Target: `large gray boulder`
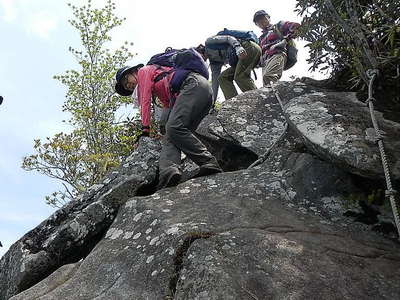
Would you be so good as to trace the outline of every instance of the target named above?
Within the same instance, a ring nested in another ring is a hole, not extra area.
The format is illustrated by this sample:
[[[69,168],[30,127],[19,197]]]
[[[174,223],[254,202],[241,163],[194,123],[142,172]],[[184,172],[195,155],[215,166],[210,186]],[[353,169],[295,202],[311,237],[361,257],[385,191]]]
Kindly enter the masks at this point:
[[[287,204],[291,194],[287,192],[282,176],[260,167],[256,169],[221,174],[204,178],[193,179],[174,188],[165,189],[150,196],[131,198],[120,210],[117,217],[105,236],[68,279],[51,290],[47,290],[44,282],[10,299],[71,299],[283,299],[395,299],[400,293],[400,247],[394,243],[377,236],[361,233],[354,234],[334,225],[327,225],[322,218],[293,210]],[[38,297],[39,290],[47,291]],[[48,278],[51,283],[57,278]]]
[[[374,142],[374,132],[370,114],[367,107],[361,102],[357,100],[354,93],[315,92],[293,98],[286,106],[286,112],[291,126],[302,136],[307,147],[314,153],[323,159],[331,162],[352,173],[371,178],[384,177],[380,154],[378,147]],[[400,124],[383,119],[380,114],[376,112],[379,125],[383,133],[385,148],[392,174],[395,179],[400,179]]]
[[[102,237],[114,219],[121,204],[129,198],[139,193],[146,193],[146,187],[156,180],[157,164],[160,147],[159,143],[148,138],[144,138],[140,145],[124,163],[119,170],[114,171],[104,178],[103,182],[91,187],[80,199],[76,199],[57,211],[10,247],[9,251],[0,259],[0,299],[7,299],[11,296],[24,290],[43,279],[61,266],[75,261],[86,256]]]
[[[259,155],[264,153],[282,133],[285,123],[285,119],[281,108],[273,93],[267,89],[260,89],[258,90],[248,91],[228,100],[225,101],[216,117],[217,121],[211,123],[208,127],[210,133],[223,138],[234,141]]]
[[[277,84],[291,126],[281,140],[277,141],[284,128],[285,116],[271,89],[250,91],[224,102],[220,114],[208,116],[197,130],[197,135],[217,158],[225,171],[232,171],[203,178],[189,179],[197,167],[189,161],[185,162],[186,181],[174,188],[155,191],[160,143],[144,138],[139,147],[118,172],[111,173],[101,185],[94,186],[82,199],[72,202],[18,241],[0,261],[0,299],[85,299],[388,299],[396,299],[400,293],[400,245],[388,236],[381,236],[371,232],[367,225],[357,225],[343,214],[350,208],[359,210],[358,202],[348,203],[348,197],[357,194],[367,199],[366,191],[358,184],[364,176],[379,180],[380,173],[373,174],[357,165],[343,164],[338,157],[320,149],[303,129],[302,120],[313,117],[316,129],[328,119],[337,120],[354,101],[352,93],[338,96],[349,99],[349,103],[331,102],[323,100],[330,92],[298,82]],[[275,143],[275,145],[261,164],[249,170],[244,170]],[[342,134],[354,135],[353,126],[336,125],[345,128]],[[377,145],[365,143],[365,147],[373,149]],[[353,151],[353,160],[357,160],[358,152]]]

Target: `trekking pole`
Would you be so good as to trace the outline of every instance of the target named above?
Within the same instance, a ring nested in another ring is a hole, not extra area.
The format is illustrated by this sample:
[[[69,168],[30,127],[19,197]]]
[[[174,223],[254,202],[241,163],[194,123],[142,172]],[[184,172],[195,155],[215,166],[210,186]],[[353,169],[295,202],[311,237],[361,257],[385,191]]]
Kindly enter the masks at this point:
[[[385,152],[383,141],[383,138],[380,132],[378,124],[375,116],[374,111],[373,101],[376,101],[373,97],[373,85],[374,81],[379,74],[379,71],[376,69],[370,69],[365,73],[369,79],[368,90],[368,99],[365,101],[369,108],[372,122],[374,127],[376,136],[376,140],[380,153],[383,168],[385,177],[386,183],[387,188],[385,192],[385,197],[390,199],[391,206],[393,215],[395,220],[395,224],[397,229],[399,242],[400,240],[400,224],[399,211],[397,205],[395,196],[397,195],[397,191],[393,189],[391,181],[389,166]]]
[[[288,127],[288,119],[285,113],[283,104],[278,91],[275,89],[273,84],[271,81],[270,86],[275,96],[278,101],[281,108],[286,121],[285,127],[280,135],[276,141],[269,147],[265,153],[261,155],[258,159],[249,166],[248,169],[252,168],[262,163],[267,159],[271,152],[278,143],[283,137],[287,131]]]

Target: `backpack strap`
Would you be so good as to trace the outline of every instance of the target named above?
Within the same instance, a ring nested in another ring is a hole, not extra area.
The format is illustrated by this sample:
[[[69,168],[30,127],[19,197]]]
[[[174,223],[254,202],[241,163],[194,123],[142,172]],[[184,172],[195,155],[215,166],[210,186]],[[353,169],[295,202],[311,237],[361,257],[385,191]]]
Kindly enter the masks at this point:
[[[253,74],[255,78],[255,80],[257,80],[257,76],[254,68],[252,69],[253,73]]]
[[[155,77],[153,81],[155,82],[153,83],[155,83],[161,80],[170,74],[174,71],[174,69],[170,69],[170,70],[162,72]],[[158,69],[162,69],[163,68],[162,66],[158,66]]]

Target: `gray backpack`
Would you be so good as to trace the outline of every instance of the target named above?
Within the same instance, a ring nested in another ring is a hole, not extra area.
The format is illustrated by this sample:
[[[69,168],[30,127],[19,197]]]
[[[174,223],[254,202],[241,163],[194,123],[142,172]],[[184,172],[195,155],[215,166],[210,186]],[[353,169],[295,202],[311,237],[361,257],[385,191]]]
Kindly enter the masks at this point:
[[[298,50],[294,41],[292,39],[288,41],[286,48],[287,58],[284,68],[284,70],[288,70],[289,69],[296,64],[297,60],[297,56]],[[284,37],[282,33],[279,29],[279,23],[275,25],[274,26],[274,30],[276,34],[278,34],[281,39],[285,38]]]

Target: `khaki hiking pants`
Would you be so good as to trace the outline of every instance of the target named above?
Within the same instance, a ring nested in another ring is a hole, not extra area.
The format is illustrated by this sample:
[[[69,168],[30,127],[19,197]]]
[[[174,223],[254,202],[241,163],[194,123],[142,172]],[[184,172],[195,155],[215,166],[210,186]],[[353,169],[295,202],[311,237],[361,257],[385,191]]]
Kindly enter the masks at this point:
[[[201,75],[194,73],[190,73],[183,83],[180,92],[170,113],[166,125],[166,134],[164,135],[162,148],[159,161],[160,177],[168,176],[172,169],[180,168],[181,160],[181,151],[185,153],[193,162],[200,166],[210,162],[218,165],[216,158],[210,153],[202,142],[193,134],[202,120],[208,113],[212,106],[212,91],[210,83]]]
[[[287,57],[285,53],[278,53],[273,55],[266,60],[265,65],[262,69],[263,86],[265,87],[269,86],[270,82],[275,82],[279,80],[281,78],[286,61]]]
[[[225,99],[229,99],[239,94],[238,93],[233,82],[234,80],[242,92],[250,90],[257,89],[256,85],[251,77],[251,71],[257,66],[260,59],[261,54],[261,50],[260,46],[253,42],[249,41],[245,41],[241,43],[241,44],[246,51],[247,55],[245,59],[240,59],[235,67],[230,67],[221,73],[218,80],[222,91],[224,95]]]

